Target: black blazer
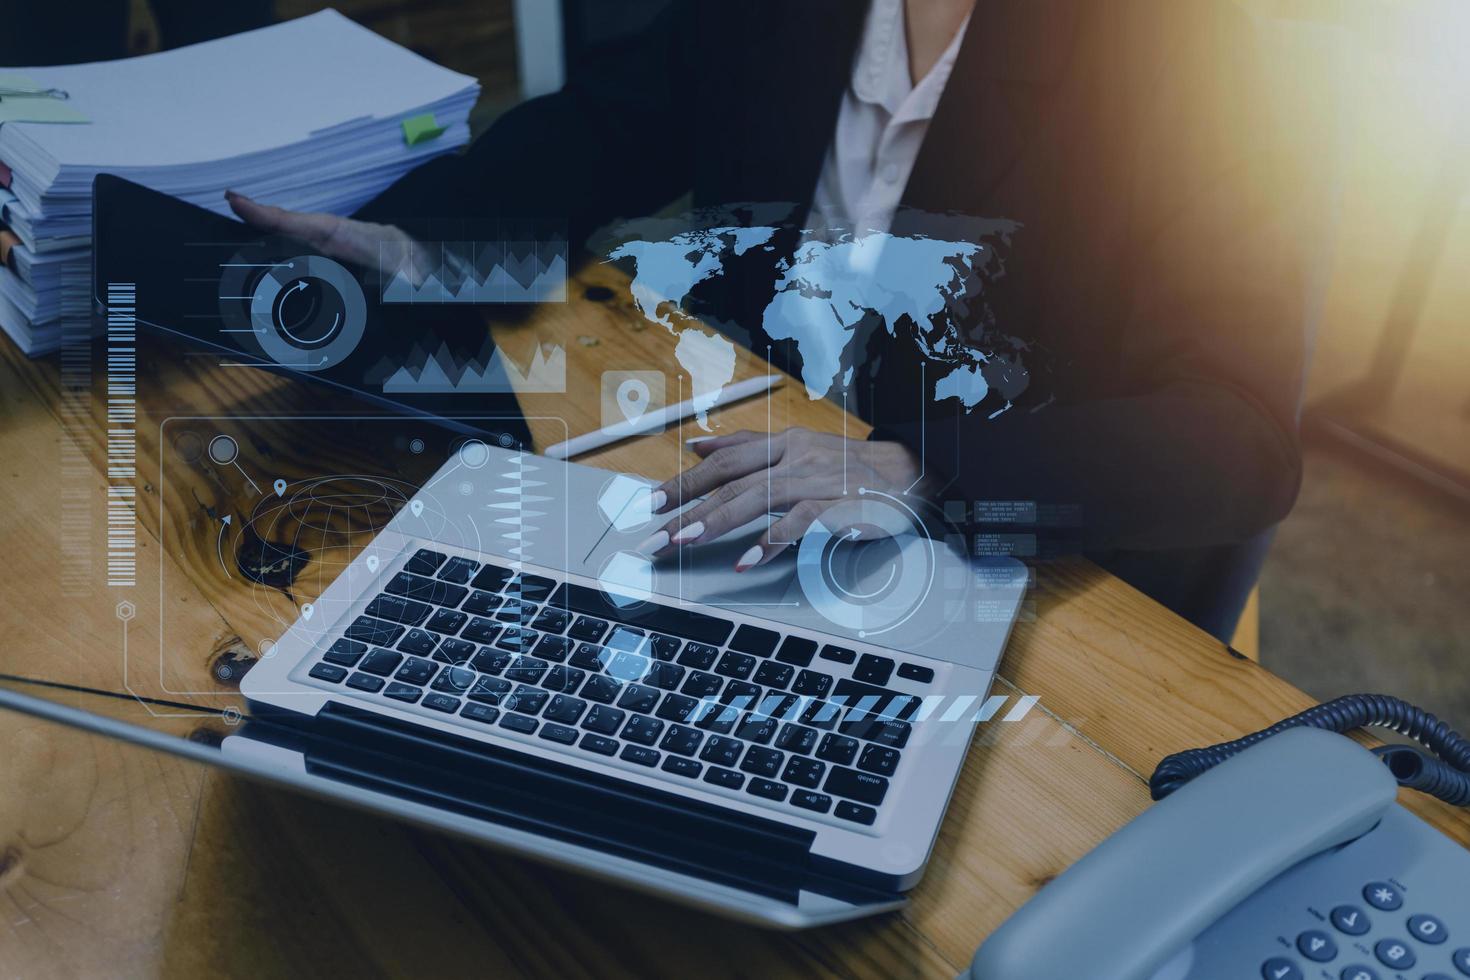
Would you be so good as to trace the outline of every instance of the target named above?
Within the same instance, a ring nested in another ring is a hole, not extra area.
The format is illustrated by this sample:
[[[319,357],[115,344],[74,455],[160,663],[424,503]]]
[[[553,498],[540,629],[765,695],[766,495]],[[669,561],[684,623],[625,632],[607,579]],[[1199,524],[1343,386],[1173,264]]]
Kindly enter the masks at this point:
[[[1080,519],[1024,529],[1088,554],[1198,623],[1216,603],[1221,555],[1281,520],[1295,499],[1301,471],[1296,420],[1304,360],[1303,211],[1316,201],[1301,148],[1292,148],[1260,76],[1251,25],[1229,0],[980,0],[902,201],[911,208],[1019,221],[1005,276],[988,291],[996,320],[1045,361],[1045,381],[997,419],[931,403],[920,426],[915,359],[899,351],[883,358],[862,410],[880,437],[924,447],[929,472],[941,475],[948,500],[1038,502],[1042,514],[1072,514]],[[615,217],[647,214],[690,192],[697,207],[743,201],[810,202],[860,36],[867,4],[852,0],[699,0],[676,3],[652,28],[583,73],[564,90],[512,109],[463,155],[424,166],[366,210],[373,217],[450,203],[472,215],[567,216],[575,240]]]

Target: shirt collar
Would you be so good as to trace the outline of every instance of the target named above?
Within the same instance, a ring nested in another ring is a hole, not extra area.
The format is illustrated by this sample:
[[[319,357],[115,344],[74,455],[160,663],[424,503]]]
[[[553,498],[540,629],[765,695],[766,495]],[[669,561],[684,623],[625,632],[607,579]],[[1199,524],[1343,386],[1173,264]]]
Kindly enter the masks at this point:
[[[932,118],[956,59],[969,22],[968,15],[935,65],[917,85],[911,84],[907,50],[903,0],[873,0],[869,10],[852,79],[852,90],[857,99],[883,108],[895,123],[923,120]]]

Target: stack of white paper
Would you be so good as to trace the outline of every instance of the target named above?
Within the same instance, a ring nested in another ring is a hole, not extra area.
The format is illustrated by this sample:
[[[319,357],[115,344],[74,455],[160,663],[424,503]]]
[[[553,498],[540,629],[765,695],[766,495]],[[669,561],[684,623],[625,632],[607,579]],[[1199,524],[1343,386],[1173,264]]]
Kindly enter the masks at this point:
[[[0,325],[30,355],[55,349],[66,320],[89,316],[91,185],[96,173],[110,172],[221,213],[229,213],[222,193],[227,187],[264,202],[298,210],[350,213],[425,159],[453,150],[469,140],[467,117],[479,93],[475,79],[440,67],[330,11],[240,35],[134,59],[72,66],[0,70],[69,93],[69,103],[92,121],[83,125],[0,122],[0,185],[9,169],[9,193],[0,190],[0,221],[21,240],[0,272]],[[429,113],[443,134],[411,144],[402,122]]]

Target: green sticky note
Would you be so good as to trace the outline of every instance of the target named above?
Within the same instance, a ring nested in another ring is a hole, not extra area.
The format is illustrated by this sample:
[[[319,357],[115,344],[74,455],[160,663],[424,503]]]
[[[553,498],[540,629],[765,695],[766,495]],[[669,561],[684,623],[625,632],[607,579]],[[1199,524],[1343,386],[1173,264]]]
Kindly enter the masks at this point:
[[[12,74],[0,74],[0,122],[25,122],[70,124],[89,123],[90,119],[72,105],[68,100],[58,97],[55,92],[29,78]]]
[[[444,132],[444,127],[438,125],[433,113],[426,113],[405,119],[402,123],[402,127],[406,144],[412,146],[436,138]]]

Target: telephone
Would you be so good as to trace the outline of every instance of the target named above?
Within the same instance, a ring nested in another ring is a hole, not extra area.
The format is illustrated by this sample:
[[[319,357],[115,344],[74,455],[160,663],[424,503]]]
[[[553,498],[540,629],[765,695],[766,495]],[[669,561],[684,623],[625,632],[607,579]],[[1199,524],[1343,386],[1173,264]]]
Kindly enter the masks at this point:
[[[1204,772],[1150,808],[1041,890],[977,950],[967,976],[971,980],[1440,980],[1470,978],[1470,854],[1395,802],[1399,780],[1376,755],[1341,734],[1298,726],[1269,734]]]

